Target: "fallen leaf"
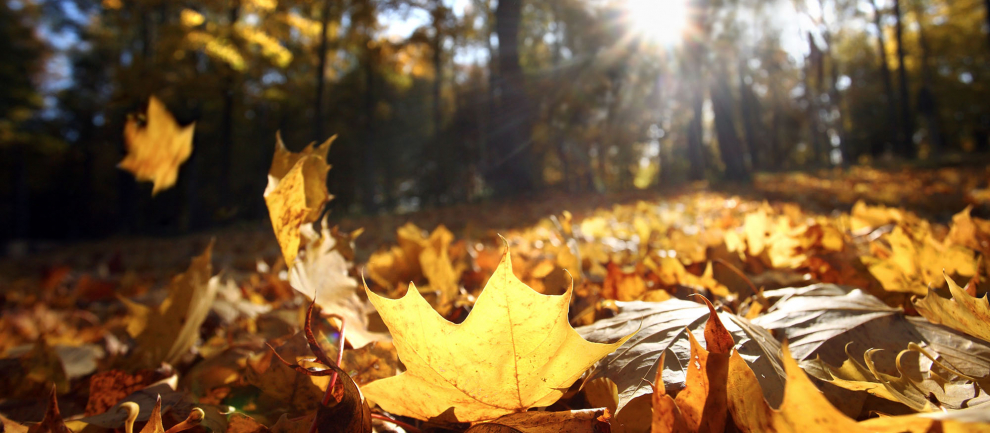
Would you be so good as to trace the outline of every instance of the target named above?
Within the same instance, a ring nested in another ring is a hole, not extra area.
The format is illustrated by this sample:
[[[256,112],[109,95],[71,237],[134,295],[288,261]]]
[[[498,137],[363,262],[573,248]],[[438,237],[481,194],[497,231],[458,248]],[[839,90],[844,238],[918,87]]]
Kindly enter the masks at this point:
[[[145,123],[142,127],[137,119],[129,118],[124,128],[124,136],[128,154],[117,166],[134,174],[137,180],[153,182],[152,195],[171,187],[176,183],[179,167],[191,156],[195,123],[185,127],[180,127],[172,115],[161,101],[152,95],[149,100]]]
[[[260,389],[261,393],[258,404],[263,408],[280,407],[291,409],[296,413],[316,408],[320,401],[329,382],[329,378],[324,376],[308,376],[302,375],[292,368],[281,363],[275,358],[270,350],[265,351],[248,360],[244,378],[250,384]],[[289,362],[294,362],[305,367],[317,368],[322,365],[311,361],[312,353],[304,333],[300,331],[287,340],[275,350],[278,355]]]
[[[376,380],[397,375],[399,369],[399,360],[393,343],[384,341],[375,341],[357,349],[345,350],[341,364],[341,369],[347,372],[359,387]]]
[[[60,413],[58,406],[56,389],[53,385],[50,395],[48,407],[44,419],[38,424],[28,426],[27,433],[73,433],[65,424]]]
[[[122,298],[131,315],[127,331],[137,340],[138,346],[128,360],[132,365],[145,368],[156,368],[163,362],[174,364],[191,350],[199,338],[200,327],[210,311],[219,286],[219,279],[211,279],[212,270],[211,255],[213,244],[212,240],[202,255],[195,257],[186,272],[175,276],[170,283],[168,296],[158,307],[150,307]]]
[[[316,222],[331,197],[326,186],[326,177],[330,167],[326,161],[326,155],[335,136],[318,146],[312,143],[299,153],[289,152],[278,133],[276,147],[268,177],[268,183],[264,193],[264,198],[268,208],[273,228],[287,266],[292,267],[300,247],[300,232],[302,225]]]
[[[673,398],[666,394],[662,381],[662,372],[658,371],[654,383],[652,433],[671,432],[724,432],[727,412],[726,393],[726,377],[728,370],[729,353],[733,349],[734,341],[731,335],[722,323],[714,307],[708,300],[704,299],[709,309],[709,316],[705,328],[706,349],[702,348],[691,332],[686,332],[691,346],[691,357],[687,367],[686,382],[685,388]],[[659,363],[663,363],[664,353]]]
[[[709,312],[706,307],[697,303],[678,299],[672,299],[661,303],[639,302],[616,302],[618,312],[615,316],[578,329],[583,337],[591,341],[611,341],[618,337],[640,329],[615,352],[607,356],[592,372],[591,378],[608,378],[616,384],[618,392],[617,419],[624,418],[624,407],[635,399],[653,392],[651,384],[657,374],[662,354],[669,352],[662,366],[662,382],[670,395],[684,389],[689,365],[692,361],[689,333],[701,341],[706,341],[702,327],[707,323]],[[743,318],[723,312],[718,315],[736,342],[736,347],[759,372],[769,400],[779,402],[782,394],[784,373],[778,359],[779,343],[766,331]]]
[[[734,352],[730,357],[728,386],[729,409],[736,426],[743,432],[831,432],[842,433],[865,432],[930,432],[934,431],[955,432],[983,431],[990,428],[985,417],[961,417],[957,420],[951,419],[951,411],[944,420],[920,415],[911,415],[873,419],[858,423],[837,410],[808,378],[791,356],[788,346],[784,343],[782,357],[787,375],[787,382],[783,401],[778,410],[773,409],[761,397],[760,386],[755,375],[739,354]]]
[[[610,344],[598,344],[585,341],[566,321],[571,290],[560,296],[538,294],[516,278],[512,271],[510,256],[507,249],[499,266],[480,295],[470,315],[459,325],[448,322],[435,312],[412,285],[403,298],[392,301],[365,290],[391,331],[397,351],[408,371],[396,376],[369,383],[362,389],[368,398],[389,412],[426,420],[443,415],[454,421],[463,422],[493,419],[503,415],[552,404],[593,363],[622,344],[632,335],[619,336],[618,341]]]
[[[607,409],[599,408],[558,412],[534,411],[505,415],[489,422],[477,423],[471,426],[465,433],[608,433],[610,429],[609,422],[611,418]]]
[[[118,370],[111,370],[98,373],[91,376],[89,383],[89,398],[86,406],[85,415],[92,416],[106,412],[133,393],[145,388],[163,378],[153,370],[145,369],[131,374]]]
[[[977,298],[969,294],[946,275],[943,275],[949,289],[952,299],[942,298],[929,288],[926,297],[914,301],[914,305],[920,314],[932,323],[941,324],[981,339],[990,342],[990,303],[985,295],[981,298]]]

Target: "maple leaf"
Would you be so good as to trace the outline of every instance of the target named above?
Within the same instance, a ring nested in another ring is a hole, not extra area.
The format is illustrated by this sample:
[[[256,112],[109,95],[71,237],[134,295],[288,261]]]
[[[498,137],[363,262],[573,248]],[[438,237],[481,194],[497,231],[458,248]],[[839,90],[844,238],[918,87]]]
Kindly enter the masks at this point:
[[[571,288],[563,295],[541,295],[524,284],[513,274],[510,256],[507,247],[499,265],[478,298],[473,310],[462,324],[454,324],[440,317],[412,285],[403,298],[392,301],[365,290],[391,332],[400,359],[408,370],[400,375],[372,382],[362,387],[365,395],[388,412],[426,420],[443,415],[459,422],[490,420],[500,416],[554,403],[573,382],[595,362],[622,344],[631,335],[609,345],[587,342],[569,325],[567,317]]]
[[[169,296],[158,306],[153,308],[122,298],[131,315],[127,330],[138,342],[137,348],[130,358],[137,366],[151,368],[157,367],[163,362],[174,364],[191,349],[198,340],[200,327],[210,311],[219,286],[219,281],[211,278],[212,271],[211,256],[213,245],[212,240],[202,255],[194,258],[187,271],[174,277],[169,286]]]
[[[315,222],[319,217],[325,205],[331,198],[326,186],[326,177],[330,167],[326,161],[326,155],[336,136],[332,137],[317,147],[314,142],[298,153],[290,153],[277,132],[276,147],[268,177],[268,184],[264,193],[264,199],[268,208],[275,234],[288,267],[292,267],[300,247],[300,230],[303,225]]]
[[[942,274],[948,285],[952,299],[946,299],[939,296],[930,289],[925,297],[914,301],[915,306],[920,314],[932,323],[941,324],[981,339],[990,342],[990,303],[985,295],[981,299],[972,296],[947,276]]]
[[[171,187],[176,183],[179,168],[191,155],[195,123],[185,127],[180,127],[172,115],[160,100],[153,96],[149,100],[145,125],[141,126],[136,118],[129,118],[124,128],[124,137],[128,153],[117,167],[132,172],[139,181],[153,181],[152,195]]]

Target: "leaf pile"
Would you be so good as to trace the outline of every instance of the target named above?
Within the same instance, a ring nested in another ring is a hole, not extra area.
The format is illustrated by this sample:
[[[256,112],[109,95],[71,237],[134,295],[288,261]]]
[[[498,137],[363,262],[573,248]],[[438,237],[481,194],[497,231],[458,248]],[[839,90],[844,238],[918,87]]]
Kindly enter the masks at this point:
[[[946,225],[900,208],[856,202],[847,212],[817,213],[792,202],[768,202],[701,190],[568,212],[566,201],[541,203],[558,207],[534,224],[506,225],[525,211],[457,208],[466,221],[456,231],[435,223],[429,232],[410,222],[388,226],[369,218],[364,230],[344,231],[321,213],[331,197],[326,188],[328,142],[289,153],[279,137],[265,195],[274,229],[265,239],[219,234],[213,242],[198,237],[159,248],[137,243],[94,260],[91,266],[52,264],[43,275],[2,281],[0,412],[5,431],[95,432],[113,430],[171,433],[190,429],[220,432],[517,431],[522,432],[771,431],[974,431],[990,429],[990,307],[986,301],[990,223],[961,208]],[[382,227],[397,227],[393,239],[374,251],[357,246],[359,238],[389,239]],[[920,181],[935,194],[969,184],[935,179]],[[818,191],[833,186],[807,178],[787,186]],[[173,277],[161,270],[175,268],[178,254],[188,267]],[[839,185],[861,183],[856,171]],[[775,184],[764,178],[756,184],[764,190]]]

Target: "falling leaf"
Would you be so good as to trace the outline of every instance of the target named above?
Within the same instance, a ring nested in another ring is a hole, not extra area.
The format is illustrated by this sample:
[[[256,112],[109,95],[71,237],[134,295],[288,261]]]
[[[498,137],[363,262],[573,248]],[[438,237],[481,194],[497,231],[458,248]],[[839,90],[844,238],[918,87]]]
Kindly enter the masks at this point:
[[[606,357],[592,373],[592,378],[603,377],[611,379],[616,385],[618,393],[617,419],[622,419],[625,406],[638,397],[644,396],[652,392],[651,384],[660,368],[667,392],[672,394],[684,389],[689,365],[692,361],[689,333],[699,338],[706,338],[701,328],[707,323],[709,312],[703,305],[678,299],[672,299],[661,303],[637,302],[617,302],[618,312],[615,316],[578,329],[580,334],[590,341],[610,341],[639,329],[620,349]],[[718,314],[736,342],[736,347],[760,373],[761,381],[769,399],[779,402],[783,386],[783,370],[777,358],[779,345],[769,333],[740,317],[723,312]],[[661,356],[670,351],[663,365],[658,364]]]
[[[199,329],[210,310],[219,286],[219,280],[211,278],[212,271],[211,256],[213,245],[212,241],[202,255],[194,258],[187,271],[174,277],[170,284],[168,297],[158,307],[149,307],[123,299],[131,314],[131,319],[128,326],[128,332],[137,339],[138,347],[130,358],[133,364],[140,367],[154,368],[163,362],[174,364],[191,350],[199,338]]]
[[[185,127],[180,127],[172,115],[160,100],[153,96],[149,100],[145,123],[142,127],[135,118],[129,118],[124,129],[124,136],[128,154],[120,163],[119,167],[134,174],[139,181],[153,181],[152,195],[171,187],[176,183],[179,168],[191,155],[195,123]]]
[[[317,147],[314,142],[298,153],[291,153],[282,141],[280,134],[277,134],[276,146],[264,196],[270,215],[273,228],[287,266],[292,267],[300,247],[300,232],[302,225],[316,222],[331,197],[326,186],[326,177],[330,167],[326,161],[326,155],[335,135]]]
[[[389,300],[368,291],[370,298],[391,331],[396,348],[408,371],[397,376],[369,383],[362,389],[368,398],[389,412],[426,420],[443,415],[460,422],[488,420],[530,408],[551,405],[593,363],[622,344],[630,335],[618,336],[618,341],[609,345],[586,342],[566,321],[571,289],[561,296],[541,295],[526,286],[514,276],[507,250],[498,267],[479,297],[470,316],[460,325],[448,322],[436,313],[412,286],[403,299]]]
[[[977,298],[969,294],[946,275],[944,275],[952,298],[946,299],[939,296],[930,289],[924,298],[916,300],[914,304],[920,314],[932,323],[941,324],[981,339],[990,342],[990,303],[985,295],[981,298]]]
[[[488,422],[474,424],[466,433],[597,433],[605,433],[610,431],[609,422],[611,418],[607,409],[593,409],[575,410],[563,412],[534,411],[505,415]]]

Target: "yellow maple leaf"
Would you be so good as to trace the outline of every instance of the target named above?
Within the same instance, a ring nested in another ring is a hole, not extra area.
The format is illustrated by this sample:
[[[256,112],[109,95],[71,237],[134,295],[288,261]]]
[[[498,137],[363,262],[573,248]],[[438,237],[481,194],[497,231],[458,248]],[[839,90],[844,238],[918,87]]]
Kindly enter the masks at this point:
[[[444,420],[466,422],[493,419],[503,415],[552,404],[595,362],[621,345],[629,336],[611,344],[592,343],[585,340],[569,325],[567,315],[572,292],[569,288],[564,295],[541,295],[522,283],[513,273],[507,248],[498,266],[479,297],[469,317],[461,324],[453,324],[437,314],[412,285],[404,297],[396,300],[386,299],[367,290],[370,299],[391,331],[396,350],[407,371],[399,375],[369,383],[361,389],[367,398],[391,413],[425,420],[443,415]]]
[[[152,195],[171,187],[176,183],[179,168],[191,155],[195,123],[185,127],[180,127],[172,115],[160,100],[153,96],[149,100],[145,123],[142,127],[137,119],[129,117],[124,128],[125,143],[128,153],[117,166],[134,174],[137,180],[153,182]]]
[[[291,268],[300,248],[300,230],[303,225],[314,222],[319,218],[324,206],[331,198],[326,186],[326,176],[330,167],[326,162],[326,155],[335,135],[319,146],[312,143],[299,153],[292,153],[286,147],[278,133],[276,147],[268,178],[268,183],[264,195],[275,233],[287,266]]]
[[[990,342],[990,304],[986,296],[979,298],[971,296],[947,276],[943,275],[951,293],[952,299],[946,299],[941,297],[929,290],[925,297],[914,302],[916,308],[920,314],[932,323],[941,324],[981,339]]]

